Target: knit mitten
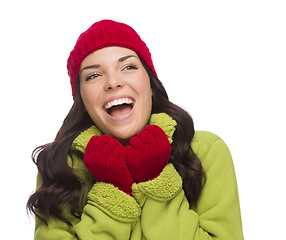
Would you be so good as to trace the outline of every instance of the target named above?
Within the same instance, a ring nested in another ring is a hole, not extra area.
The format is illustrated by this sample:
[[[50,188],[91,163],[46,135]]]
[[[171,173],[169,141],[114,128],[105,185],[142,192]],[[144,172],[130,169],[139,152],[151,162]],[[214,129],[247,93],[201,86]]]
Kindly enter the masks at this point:
[[[143,182],[150,180],[158,176],[166,165],[168,164],[169,157],[171,152],[171,146],[167,137],[165,133],[161,128],[156,125],[149,125],[142,130],[138,135],[130,139],[129,145],[126,148],[126,157],[127,165],[133,178],[136,183]]]
[[[88,170],[90,171],[94,178],[98,181],[112,184],[116,187],[128,194],[131,195],[131,187],[133,183],[133,180],[128,168],[127,169],[125,154],[125,148],[121,144],[121,143],[107,135],[103,135],[101,136],[93,136],[88,143],[85,152],[83,161]]]

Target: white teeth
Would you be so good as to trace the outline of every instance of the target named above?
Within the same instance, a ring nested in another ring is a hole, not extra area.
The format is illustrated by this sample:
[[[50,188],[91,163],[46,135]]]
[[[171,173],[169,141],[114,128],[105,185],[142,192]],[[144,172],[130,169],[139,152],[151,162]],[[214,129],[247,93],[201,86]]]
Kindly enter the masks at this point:
[[[107,109],[108,109],[114,106],[125,104],[132,104],[133,100],[129,98],[122,98],[118,99],[111,101],[104,105],[104,108]]]

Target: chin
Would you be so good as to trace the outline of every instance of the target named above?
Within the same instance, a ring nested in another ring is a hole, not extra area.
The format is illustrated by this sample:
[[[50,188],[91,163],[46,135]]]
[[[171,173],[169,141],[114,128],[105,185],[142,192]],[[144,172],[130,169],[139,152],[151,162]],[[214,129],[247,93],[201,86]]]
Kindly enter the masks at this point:
[[[121,130],[117,129],[115,131],[111,131],[108,133],[106,133],[115,139],[122,143],[125,142],[123,143],[129,142],[130,139],[138,134],[145,126],[145,124],[142,128],[140,127],[131,129],[133,128],[131,126],[127,126],[120,129]]]

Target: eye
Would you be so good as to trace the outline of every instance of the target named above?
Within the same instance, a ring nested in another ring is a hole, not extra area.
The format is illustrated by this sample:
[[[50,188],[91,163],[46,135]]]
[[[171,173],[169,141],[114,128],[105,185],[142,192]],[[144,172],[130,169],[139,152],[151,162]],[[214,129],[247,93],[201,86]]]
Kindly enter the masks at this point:
[[[97,78],[102,75],[98,73],[93,73],[91,74],[86,77],[86,81]]]
[[[123,68],[123,71],[128,70],[135,70],[139,68],[137,66],[133,64],[130,64],[126,66]]]

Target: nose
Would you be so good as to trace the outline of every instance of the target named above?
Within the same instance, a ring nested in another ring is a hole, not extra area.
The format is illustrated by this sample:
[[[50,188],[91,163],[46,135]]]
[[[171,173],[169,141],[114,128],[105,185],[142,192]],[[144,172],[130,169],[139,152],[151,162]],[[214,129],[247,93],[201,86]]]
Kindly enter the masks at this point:
[[[106,78],[105,87],[105,91],[111,90],[113,89],[122,88],[124,85],[124,83],[122,79],[118,76],[108,76],[107,80]]]

